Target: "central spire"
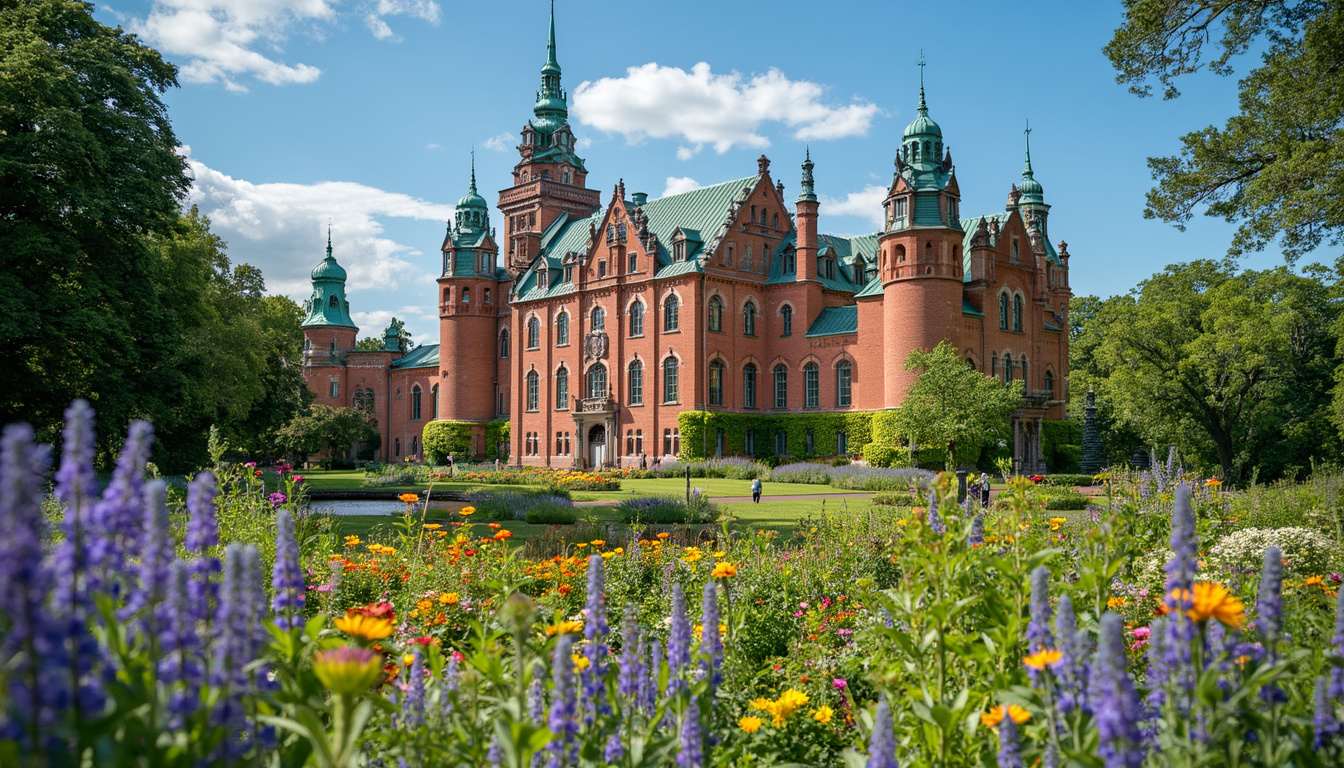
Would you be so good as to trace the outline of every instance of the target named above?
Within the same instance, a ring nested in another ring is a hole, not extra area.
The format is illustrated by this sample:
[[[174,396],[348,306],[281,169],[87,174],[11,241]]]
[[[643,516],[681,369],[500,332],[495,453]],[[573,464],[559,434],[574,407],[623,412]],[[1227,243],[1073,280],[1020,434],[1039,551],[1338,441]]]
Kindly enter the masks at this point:
[[[1033,174],[1031,163],[1030,150],[1030,137],[1031,129],[1028,121],[1024,130],[1025,140],[1025,158],[1024,177],[1031,177]]]
[[[537,126],[544,133],[550,133],[566,121],[568,112],[565,94],[561,87],[561,69],[556,56],[556,44],[554,0],[551,3],[550,25],[547,49],[547,60],[541,69],[541,85],[534,108],[534,113],[538,120]]]
[[[554,0],[551,0],[550,19],[550,26],[547,50],[547,61],[542,70],[542,74],[553,74],[558,76],[562,73],[556,56],[556,44]]]
[[[471,169],[470,176],[469,192],[476,195],[477,191],[474,163],[474,147],[471,151],[471,156],[470,165]]]
[[[925,97],[924,74],[924,70],[926,63],[923,50],[921,48],[921,57],[918,63],[920,70],[920,97],[918,111],[921,116],[928,117],[928,109]]]

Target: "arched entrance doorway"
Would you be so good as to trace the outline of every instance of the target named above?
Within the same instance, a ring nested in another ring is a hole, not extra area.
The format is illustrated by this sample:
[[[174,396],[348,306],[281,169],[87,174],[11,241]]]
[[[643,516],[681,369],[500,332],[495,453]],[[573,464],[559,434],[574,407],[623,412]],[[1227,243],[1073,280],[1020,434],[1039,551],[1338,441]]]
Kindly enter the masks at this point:
[[[605,425],[600,424],[592,426],[588,433],[588,443],[590,467],[594,469],[600,468],[605,464],[607,455],[607,438]]]

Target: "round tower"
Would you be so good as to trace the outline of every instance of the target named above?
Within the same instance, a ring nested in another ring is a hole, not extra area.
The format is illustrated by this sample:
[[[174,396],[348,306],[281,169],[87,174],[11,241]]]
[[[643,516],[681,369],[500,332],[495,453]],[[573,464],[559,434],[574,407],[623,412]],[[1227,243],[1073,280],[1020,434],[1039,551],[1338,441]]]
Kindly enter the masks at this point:
[[[896,161],[896,174],[885,204],[887,228],[879,240],[879,268],[883,286],[885,407],[898,407],[919,374],[904,367],[910,351],[934,348],[941,340],[958,337],[963,297],[963,231],[958,217],[959,193],[950,154],[944,146],[941,128],[929,116],[921,72],[921,87],[917,118],[906,127]]]
[[[321,404],[339,406],[346,401],[344,374],[346,354],[354,349],[358,330],[350,316],[349,304],[345,292],[347,273],[334,258],[329,229],[326,256],[311,272],[313,290],[310,298],[304,302],[305,317],[302,326],[304,337],[303,368],[305,379]]]

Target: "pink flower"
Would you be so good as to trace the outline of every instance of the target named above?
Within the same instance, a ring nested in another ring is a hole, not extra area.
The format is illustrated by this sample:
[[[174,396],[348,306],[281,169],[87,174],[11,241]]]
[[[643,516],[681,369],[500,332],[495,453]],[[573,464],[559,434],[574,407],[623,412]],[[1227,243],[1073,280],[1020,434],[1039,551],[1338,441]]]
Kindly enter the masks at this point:
[[[805,601],[799,603],[799,607],[804,610],[808,609],[809,607],[809,603]]]
[[[843,690],[847,688],[847,683],[845,679],[835,678],[833,681],[833,685],[836,689]]]
[[[298,475],[294,475],[292,478],[293,483],[298,484],[303,483],[305,479],[304,476]]]
[[[795,618],[802,618],[804,615],[803,611],[798,611],[793,614],[794,619]]]
[[[1132,630],[1132,636],[1138,640],[1146,640],[1150,637],[1151,633],[1150,627],[1140,627]]]
[[[1339,573],[1332,573],[1330,576],[1331,581],[1337,584],[1341,583],[1344,579]]]
[[[1149,591],[1146,589],[1139,589],[1136,594],[1141,598],[1147,598],[1149,595]]]
[[[1147,645],[1148,641],[1146,640],[1138,640],[1132,644],[1131,643],[1130,650],[1132,651],[1136,651],[1142,648]]]
[[[248,468],[255,468],[256,466],[256,462],[247,462],[243,465]]]
[[[830,599],[824,596],[821,601],[821,606],[823,610],[830,607],[831,603]]]

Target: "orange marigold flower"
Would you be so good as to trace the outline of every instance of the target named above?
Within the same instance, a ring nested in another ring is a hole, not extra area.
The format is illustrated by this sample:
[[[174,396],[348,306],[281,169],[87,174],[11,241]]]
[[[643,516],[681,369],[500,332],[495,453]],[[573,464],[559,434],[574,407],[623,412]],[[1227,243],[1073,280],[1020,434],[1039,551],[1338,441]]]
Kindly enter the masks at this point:
[[[1227,626],[1239,629],[1246,621],[1245,604],[1220,583],[1201,581],[1194,584],[1193,591],[1173,590],[1169,597],[1175,602],[1190,604],[1187,614],[1196,622],[1204,622],[1210,619],[1214,619]]]
[[[671,535],[667,532],[659,532],[656,537],[661,540],[666,540]]]
[[[460,595],[456,592],[445,592],[439,596],[439,602],[444,605],[456,605],[460,603]]]
[[[583,621],[564,621],[556,624],[547,626],[545,632],[547,636],[554,636],[566,634],[575,634],[583,631]]]
[[[1303,583],[1303,587],[1312,586],[1323,586],[1323,578],[1320,576],[1309,576]]]
[[[1062,657],[1062,653],[1057,650],[1051,650],[1042,648],[1037,653],[1029,655],[1023,659],[1023,664],[1031,669],[1042,670],[1059,662]]]
[[[432,531],[436,531],[443,527],[438,523],[429,523],[431,524],[426,524],[422,527],[426,530]]]
[[[468,517],[472,515],[476,512],[475,507],[467,506],[458,511],[458,514],[463,517]]]
[[[402,502],[408,504],[412,504],[419,501],[419,495],[414,493],[403,493],[398,496],[398,499]]]
[[[492,537],[496,540],[505,540],[513,537],[513,533],[508,530],[500,530]]]
[[[749,734],[754,733],[762,727],[763,721],[759,718],[751,716],[744,716],[738,720],[738,725],[744,732]]]
[[[729,562],[721,561],[716,564],[711,573],[712,578],[729,578],[736,575],[737,569],[735,565]]]
[[[997,727],[1006,717],[1011,718],[1014,723],[1019,724],[1027,722],[1031,716],[1029,712],[1023,708],[1015,705],[1000,705],[993,708],[986,713],[981,715],[981,723],[989,727]]]
[[[1212,478],[1205,481],[1204,485],[1207,487],[1219,487],[1223,484],[1221,480],[1214,478]]]
[[[352,610],[346,616],[336,619],[335,624],[338,629],[350,636],[370,641],[383,639],[392,635],[394,630],[394,622],[391,618],[370,616],[357,613]]]

